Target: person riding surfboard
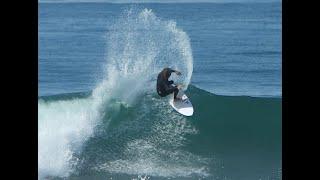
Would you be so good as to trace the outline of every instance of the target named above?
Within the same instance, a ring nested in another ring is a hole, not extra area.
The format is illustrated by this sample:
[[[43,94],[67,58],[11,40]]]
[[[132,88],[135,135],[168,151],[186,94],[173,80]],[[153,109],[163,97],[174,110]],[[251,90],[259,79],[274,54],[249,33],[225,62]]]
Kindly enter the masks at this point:
[[[171,81],[168,80],[171,75],[172,71],[173,72],[180,76],[181,74],[181,72],[174,70],[170,68],[165,68],[158,74],[157,81],[157,92],[159,96],[164,97],[170,94],[174,93],[174,100],[181,100],[181,98],[177,97],[177,95],[179,91],[182,87],[182,85],[178,85],[174,86],[174,81],[171,80]]]

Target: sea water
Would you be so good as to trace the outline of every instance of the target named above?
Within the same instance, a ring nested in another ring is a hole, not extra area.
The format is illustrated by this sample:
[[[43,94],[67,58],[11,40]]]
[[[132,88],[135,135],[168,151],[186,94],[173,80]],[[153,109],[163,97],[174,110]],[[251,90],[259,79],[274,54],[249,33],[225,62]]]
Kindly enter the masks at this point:
[[[38,179],[225,179],[281,179],[281,27],[281,3],[236,3],[216,4],[212,3],[172,4],[120,4],[98,3],[39,3],[39,71],[38,124]],[[178,69],[184,74],[180,77],[173,75],[175,81],[186,85],[185,89],[195,108],[193,117],[185,117],[177,113],[169,106],[166,98],[160,98],[155,91],[155,84],[157,73],[166,66]]]
[[[153,11],[157,17],[167,20],[172,20],[176,22],[178,27],[188,34],[192,48],[194,67],[191,81],[194,85],[214,93],[224,95],[241,95],[271,97],[281,97],[282,93],[281,84],[281,48],[281,3],[227,3],[217,4],[213,3],[169,4],[133,4],[83,3],[39,3],[39,95],[50,95],[63,93],[87,91],[92,90],[99,81],[103,78],[102,73],[104,69],[100,67],[106,62],[108,36],[112,31],[111,26],[116,22],[118,16],[129,7],[147,8]]]

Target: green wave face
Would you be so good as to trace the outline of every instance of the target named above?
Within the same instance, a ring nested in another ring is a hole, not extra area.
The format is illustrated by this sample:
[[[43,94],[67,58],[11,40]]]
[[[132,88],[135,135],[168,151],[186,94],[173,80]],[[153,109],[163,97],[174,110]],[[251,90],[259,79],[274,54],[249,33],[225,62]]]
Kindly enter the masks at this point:
[[[74,139],[69,141],[66,146],[70,156],[65,166],[70,168],[69,178],[85,178],[86,177],[95,178],[131,179],[140,176],[147,176],[153,179],[192,179],[196,178],[213,179],[268,179],[281,179],[281,98],[273,98],[233,97],[215,95],[190,85],[186,93],[190,98],[193,104],[195,112],[193,116],[187,117],[180,115],[171,108],[168,102],[168,98],[160,98],[154,93],[148,93],[141,95],[129,104],[118,99],[112,99],[103,108],[101,119],[94,124],[92,135],[86,137],[87,127],[83,131],[76,131],[79,135],[74,137],[80,139],[85,139],[79,147]],[[70,114],[84,111],[76,108],[90,104],[90,93],[78,93],[49,97],[39,97],[39,107],[56,108],[63,106],[68,102],[74,109]],[[85,124],[90,127],[90,122]]]

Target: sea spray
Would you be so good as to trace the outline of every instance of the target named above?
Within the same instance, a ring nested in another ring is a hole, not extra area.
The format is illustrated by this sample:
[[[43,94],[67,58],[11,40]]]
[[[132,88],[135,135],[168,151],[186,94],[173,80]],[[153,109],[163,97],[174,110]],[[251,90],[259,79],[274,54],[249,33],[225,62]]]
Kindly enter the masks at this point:
[[[124,147],[123,157],[112,161],[108,160],[110,157],[99,158],[96,163],[93,169],[98,171],[124,174],[160,176],[164,177],[187,176],[191,176],[195,174],[202,176],[208,176],[205,168],[206,160],[196,155],[179,149],[185,144],[185,135],[198,133],[183,116],[176,115],[172,115],[171,109],[167,107],[165,99],[148,102],[151,97],[147,96],[140,97],[140,94],[154,94],[156,85],[156,78],[158,73],[165,67],[170,67],[178,70],[182,72],[180,79],[173,75],[172,77],[176,82],[185,84],[185,91],[190,81],[193,69],[193,61],[190,41],[186,33],[177,27],[175,22],[171,20],[167,21],[159,18],[149,9],[139,10],[132,8],[125,11],[111,28],[108,38],[106,63],[107,76],[113,80],[117,79],[112,94],[116,97],[127,103],[135,102],[139,104],[135,106],[139,112],[118,126],[111,129],[117,136],[122,137],[122,130],[130,128],[130,132],[140,131],[140,135],[147,133],[147,138],[136,138],[123,144],[125,142],[118,142],[114,145]],[[117,121],[120,119],[114,118],[110,121]],[[139,97],[139,101],[135,101],[135,97]],[[141,127],[148,127],[144,130],[139,128]],[[102,162],[106,158],[106,162]],[[167,117],[171,114],[170,118]]]
[[[132,8],[125,11],[124,12],[110,29],[107,42],[106,68],[107,70],[106,74],[114,79],[115,77],[120,81],[124,79],[125,83],[131,82],[130,86],[119,86],[123,89],[128,89],[126,93],[133,93],[132,87],[145,85],[143,88],[136,88],[136,92],[144,92],[154,90],[157,74],[165,67],[170,67],[178,70],[182,72],[182,76],[178,79],[174,76],[178,82],[185,84],[185,90],[190,82],[193,69],[193,63],[192,52],[189,38],[186,33],[177,27],[175,21],[166,21],[159,18],[149,9],[144,9],[140,11],[136,9]]]
[[[94,136],[95,129],[103,120],[106,126],[108,124],[107,120],[111,120],[106,113],[107,111],[110,99],[115,99],[130,104],[134,102],[138,96],[148,92],[154,92],[157,73],[158,73],[165,67],[170,67],[178,70],[182,72],[182,76],[178,79],[174,76],[173,77],[176,81],[184,84],[186,90],[191,78],[193,67],[190,41],[186,33],[177,27],[175,21],[166,21],[159,18],[149,9],[138,10],[133,8],[125,11],[120,16],[111,28],[107,37],[107,42],[105,72],[103,80],[93,89],[91,96],[82,99],[62,100],[46,102],[42,101],[38,101],[38,141],[39,145],[38,154],[39,176],[40,179],[50,176],[67,177],[73,172],[79,161],[77,157],[81,154],[83,146],[89,138]],[[160,168],[164,164],[160,165],[155,163],[154,168]],[[188,171],[191,169],[187,168],[184,170]]]

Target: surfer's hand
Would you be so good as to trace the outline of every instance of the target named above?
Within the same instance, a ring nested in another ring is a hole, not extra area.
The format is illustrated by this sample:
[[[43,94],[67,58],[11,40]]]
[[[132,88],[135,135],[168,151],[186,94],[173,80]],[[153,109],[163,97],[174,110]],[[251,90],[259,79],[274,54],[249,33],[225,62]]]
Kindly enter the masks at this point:
[[[178,84],[180,85],[177,85],[177,87],[179,90],[182,89],[183,85],[182,84]]]
[[[178,75],[181,75],[181,72],[177,71],[174,72]]]

